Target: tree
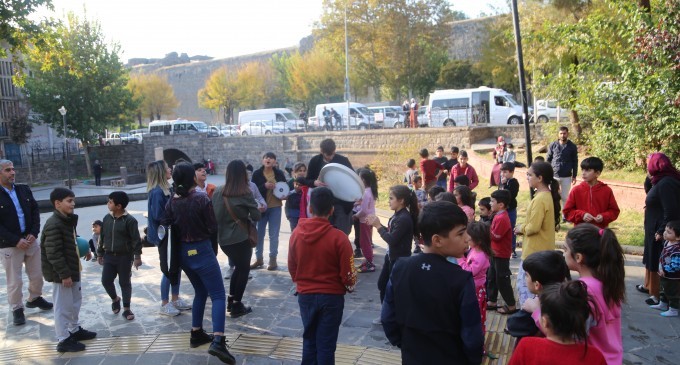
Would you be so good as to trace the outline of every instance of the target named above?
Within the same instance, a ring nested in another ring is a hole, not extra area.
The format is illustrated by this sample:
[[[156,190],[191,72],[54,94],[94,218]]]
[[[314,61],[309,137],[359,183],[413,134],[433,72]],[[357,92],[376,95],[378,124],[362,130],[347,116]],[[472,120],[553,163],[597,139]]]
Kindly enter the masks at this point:
[[[29,18],[41,7],[52,9],[52,0],[4,0],[0,6],[0,40],[5,41],[9,49],[10,53],[15,54],[26,51],[30,42],[35,46],[42,46],[41,33],[41,26]],[[0,48],[0,57],[7,57],[6,50],[4,46]],[[21,72],[22,67],[17,67],[17,72]],[[15,62],[23,62],[19,57]]]
[[[270,65],[262,62],[254,61],[245,64],[237,71],[235,83],[237,89],[235,96],[238,104],[243,107],[252,109],[265,104],[273,93],[275,77]]]
[[[176,109],[179,105],[179,101],[176,98],[172,87],[165,77],[155,74],[138,74],[131,76],[127,86],[139,104],[136,113],[139,125],[141,128],[143,116],[147,115],[152,122],[155,119],[161,119],[161,115],[170,115],[174,114]]]
[[[288,97],[293,101],[298,102],[304,105],[311,106],[321,102],[337,101],[342,100],[343,91],[344,69],[338,58],[326,50],[320,45],[316,45],[313,49],[303,55],[296,53],[291,56],[289,65],[288,80],[289,89],[287,91]]]
[[[52,27],[45,27],[46,43],[44,47],[30,49],[27,54],[29,67],[32,72],[32,77],[26,77],[25,88],[29,104],[33,111],[39,114],[42,121],[67,137],[80,139],[85,146],[95,140],[96,133],[102,133],[104,129],[122,125],[131,120],[135,106],[131,93],[127,88],[128,74],[118,56],[120,46],[106,44],[99,23],[81,19],[70,12],[66,23],[60,23]],[[62,106],[67,109],[67,131],[63,130],[62,117],[57,110]],[[89,162],[89,155],[84,155]]]
[[[480,86],[482,84],[482,80],[481,76],[470,61],[464,60],[451,60],[442,67],[440,71],[439,77],[437,82],[437,86],[446,89],[461,89]]]
[[[212,73],[206,82],[204,88],[198,91],[198,102],[201,107],[217,111],[219,115],[222,115],[225,123],[230,124],[234,122],[233,115],[234,108],[238,106],[236,77],[235,73],[231,71],[225,66]]]

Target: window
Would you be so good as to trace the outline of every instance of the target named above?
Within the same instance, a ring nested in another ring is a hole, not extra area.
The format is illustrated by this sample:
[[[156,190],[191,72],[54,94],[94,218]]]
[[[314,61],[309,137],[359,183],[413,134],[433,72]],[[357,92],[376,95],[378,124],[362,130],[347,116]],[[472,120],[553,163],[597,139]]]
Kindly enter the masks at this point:
[[[282,115],[278,113],[275,114],[276,120],[278,122],[284,122],[288,120]],[[296,118],[291,118],[294,119]]]

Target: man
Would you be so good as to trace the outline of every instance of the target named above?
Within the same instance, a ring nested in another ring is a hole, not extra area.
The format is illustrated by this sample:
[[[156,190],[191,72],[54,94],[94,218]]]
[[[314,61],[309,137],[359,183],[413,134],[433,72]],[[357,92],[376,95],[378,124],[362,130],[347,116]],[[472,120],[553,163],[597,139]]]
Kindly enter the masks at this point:
[[[564,207],[568,198],[571,185],[575,184],[578,171],[578,155],[577,146],[568,139],[568,128],[562,125],[559,130],[558,140],[551,143],[549,146],[546,158],[547,162],[551,163],[556,178],[560,184],[561,206]]]
[[[102,165],[101,165],[99,160],[95,160],[93,168],[93,170],[95,178],[95,185],[97,186],[101,186],[101,177],[103,169]]]
[[[13,322],[15,326],[25,324],[23,297],[22,266],[25,265],[25,270],[29,280],[29,298],[25,305],[29,308],[52,309],[53,305],[42,298],[43,279],[42,274],[40,245],[36,238],[40,229],[40,220],[38,206],[28,185],[15,185],[15,170],[12,161],[0,159],[0,208],[0,252],[6,277],[8,301],[13,314]]]
[[[318,179],[321,170],[327,163],[338,163],[347,167],[353,171],[354,170],[348,158],[342,155],[336,154],[336,147],[335,142],[331,139],[324,139],[320,145],[321,153],[311,159],[308,165],[307,175],[304,184],[311,187],[327,186]],[[355,202],[346,202],[335,199],[333,204],[334,206],[334,211],[330,219],[332,225],[348,235],[350,232],[352,224],[352,209]]]
[[[331,120],[331,112],[327,110],[325,106],[323,108],[322,114],[325,124],[326,130],[333,130],[333,126]]]

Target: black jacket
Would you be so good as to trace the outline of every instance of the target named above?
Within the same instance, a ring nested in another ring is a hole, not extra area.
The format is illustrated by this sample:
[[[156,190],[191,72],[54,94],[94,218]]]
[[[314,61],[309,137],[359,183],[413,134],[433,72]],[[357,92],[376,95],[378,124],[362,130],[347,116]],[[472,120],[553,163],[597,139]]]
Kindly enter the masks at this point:
[[[252,182],[257,186],[260,193],[265,200],[267,199],[267,193],[268,189],[264,186],[267,181],[264,175],[264,166],[260,167],[260,168],[253,172],[252,178]],[[285,175],[283,171],[275,167],[273,167],[274,174],[276,182],[286,182]]]
[[[413,239],[413,221],[408,210],[404,208],[396,212],[394,216],[390,218],[388,225],[389,229],[384,227],[379,228],[378,232],[383,240],[388,243],[389,253],[389,257],[392,262],[395,262],[397,258],[404,257],[408,257],[412,254],[410,250]]]
[[[644,247],[643,262],[648,270],[658,272],[659,259],[663,246],[663,239],[656,242],[655,233],[663,234],[666,224],[671,221],[680,219],[680,180],[667,176],[659,180],[649,191],[646,197],[644,215]]]
[[[67,216],[55,210],[53,214],[46,222],[40,239],[41,249],[41,262],[43,277],[48,282],[61,283],[63,279],[70,278],[75,282],[80,282],[80,263],[76,247],[75,232],[78,220],[78,216],[74,214]]]
[[[336,153],[330,162],[326,162],[322,154],[316,155],[310,160],[307,171],[307,175],[305,181],[305,185],[314,188],[314,183],[319,177],[321,169],[328,163],[337,163],[347,167],[354,171],[354,170],[348,158]],[[351,212],[354,206],[354,202],[346,202],[336,199],[334,200],[334,206],[341,207],[347,213]]]
[[[0,188],[0,248],[16,247],[18,241],[27,234],[31,234],[37,238],[40,230],[40,214],[36,200],[35,200],[29,187],[23,184],[15,184],[14,189],[16,190],[17,196],[24,214],[25,224],[26,228],[25,232],[21,232],[17,211],[11,198],[4,188]]]
[[[115,218],[109,213],[103,219],[103,224],[101,228],[99,243],[97,250],[97,255],[103,257],[105,253],[114,253],[120,255],[130,255],[141,256],[142,252],[141,238],[139,233],[137,220],[126,212],[122,216]]]
[[[571,177],[576,178],[578,173],[578,153],[577,146],[568,139],[567,142],[563,147],[558,141],[552,142],[549,146],[546,159],[547,162],[551,163],[556,177]]]

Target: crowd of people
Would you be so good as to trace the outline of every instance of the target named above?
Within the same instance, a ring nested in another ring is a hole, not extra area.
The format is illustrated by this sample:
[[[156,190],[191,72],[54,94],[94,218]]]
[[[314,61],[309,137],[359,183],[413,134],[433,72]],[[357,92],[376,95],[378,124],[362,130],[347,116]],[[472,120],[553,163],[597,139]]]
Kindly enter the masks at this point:
[[[302,364],[333,364],[346,293],[353,291],[358,275],[376,272],[373,249],[373,228],[388,245],[377,283],[382,313],[373,323],[381,325],[389,342],[401,349],[404,364],[481,363],[484,356],[495,356],[483,347],[487,310],[508,316],[507,331],[518,339],[510,364],[618,364],[622,363],[621,304],[626,300],[623,251],[609,224],[617,219],[620,211],[611,188],[598,179],[605,165],[597,156],[577,162],[577,151],[563,127],[556,142],[549,147],[547,162],[537,159],[527,168],[526,185],[532,193],[523,222],[516,222],[520,181],[515,176],[514,151],[501,138],[496,152],[498,189],[485,198],[476,195],[479,179],[466,151],[453,146],[447,159],[442,145],[431,160],[427,149],[421,149],[419,170],[414,159],[408,161],[403,183],[389,187],[388,205],[393,214],[385,227],[376,213],[379,180],[369,166],[355,170],[365,189],[361,198],[354,202],[340,201],[319,177],[324,165],[335,162],[354,170],[348,158],[337,153],[333,139],[322,140],[319,153],[307,163],[291,163],[287,174],[277,167],[277,155],[265,152],[258,170],[238,159],[227,164],[224,185],[206,184],[206,165],[177,162],[172,169],[162,160],[147,165],[148,216],[146,241],[157,247],[162,270],[160,314],[172,317],[191,310],[190,347],[210,344],[208,352],[227,365],[237,362],[225,345],[225,316],[237,318],[253,312],[243,301],[251,270],[264,269],[265,235],[269,237],[267,270],[277,270],[280,225],[284,212],[292,232],[288,248],[287,267],[295,287],[303,326]],[[92,223],[93,235],[89,252],[80,252],[76,242],[75,194],[67,188],[57,188],[49,195],[55,211],[41,230],[37,204],[28,186],[14,183],[15,171],[11,161],[0,159],[0,204],[13,209],[0,209],[0,243],[6,275],[8,297],[15,325],[25,324],[23,307],[53,310],[58,352],[84,351],[86,341],[97,335],[80,327],[82,257],[102,265],[101,282],[111,300],[111,311],[133,321],[131,270],[142,265],[142,244],[136,219],[125,211],[130,198],[120,190],[108,195],[108,214]],[[678,316],[680,301],[680,174],[664,154],[655,152],[648,159],[648,191],[645,214],[645,283],[635,288],[650,295],[646,303],[666,317]],[[564,252],[556,250],[556,232],[564,219],[575,225],[566,235]],[[517,237],[523,242],[516,283],[518,298],[513,290],[510,260],[516,257]],[[195,290],[191,304],[178,297],[183,271]],[[29,299],[23,304],[21,270],[25,264],[29,280]],[[211,300],[212,333],[202,328],[208,296]],[[43,279],[53,284],[53,305],[42,297]],[[229,264],[223,271],[216,257],[219,249],[228,256]],[[289,185],[286,196],[274,193],[279,182]],[[573,185],[580,166],[582,183]],[[354,227],[355,248],[348,238]],[[578,272],[578,280],[571,280],[570,271]],[[223,274],[229,279],[227,291],[222,280]],[[120,296],[113,282],[118,277]],[[354,258],[364,259],[355,267]]]

